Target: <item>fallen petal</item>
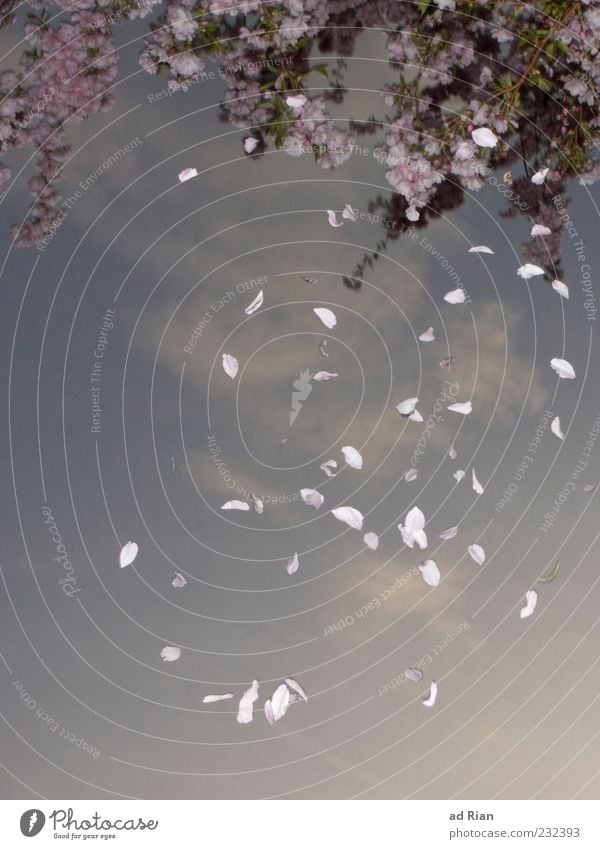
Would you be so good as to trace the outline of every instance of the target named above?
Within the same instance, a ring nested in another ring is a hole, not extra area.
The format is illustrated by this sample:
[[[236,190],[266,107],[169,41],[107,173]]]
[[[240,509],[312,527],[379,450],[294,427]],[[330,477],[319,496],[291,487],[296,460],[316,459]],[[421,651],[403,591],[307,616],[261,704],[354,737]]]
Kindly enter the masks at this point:
[[[439,534],[439,538],[444,540],[448,540],[456,536],[458,530],[458,526],[453,526],[443,531]]]
[[[416,404],[419,399],[415,397],[416,398],[409,398],[405,400],[396,406],[396,410],[402,415],[407,417],[414,412]]]
[[[430,707],[434,705],[437,697],[437,693],[438,689],[436,681],[432,681],[430,688],[430,694],[428,698],[422,702],[424,706]]]
[[[377,535],[373,532],[367,532],[363,537],[364,543],[372,550],[377,550],[379,543],[379,539]]]
[[[451,460],[453,460],[457,458],[457,452],[455,448],[454,444],[453,442],[448,451],[448,455]]]
[[[486,559],[486,555],[484,549],[480,545],[476,544],[468,545],[468,552],[470,556],[478,565],[482,566]]]
[[[233,698],[233,693],[226,693],[224,694],[218,694],[208,695],[204,697],[202,701],[207,704],[210,703],[214,703],[219,701]]]
[[[440,582],[440,573],[436,563],[432,560],[426,560],[423,564],[419,565],[418,568],[422,575],[422,577],[425,583],[432,587],[437,587]]]
[[[324,496],[315,489],[304,488],[299,491],[304,503],[316,509],[320,508],[324,501]]]
[[[178,176],[179,181],[183,183],[184,182],[193,178],[197,176],[198,172],[195,168],[186,168],[179,173]]]
[[[289,559],[286,566],[286,570],[287,574],[291,576],[298,570],[299,566],[299,560],[297,552]]]
[[[407,679],[416,683],[418,683],[423,677],[422,671],[416,668],[407,668],[404,674]]]
[[[550,363],[554,371],[558,374],[559,378],[568,379],[575,379],[575,371],[572,365],[566,360],[558,358],[553,358]]]
[[[489,128],[481,127],[473,130],[471,133],[472,140],[480,147],[489,148],[495,148],[498,142],[498,138]]]
[[[465,472],[462,470],[458,470],[452,474],[457,481],[461,481],[465,476]]]
[[[552,433],[562,440],[564,439],[564,434],[561,428],[560,418],[557,415],[553,420],[551,424],[551,429]]]
[[[559,280],[555,279],[552,283],[552,288],[560,294],[564,299],[569,299],[569,290],[567,285],[563,282]]]
[[[138,553],[139,549],[138,545],[134,542],[128,541],[123,547],[120,552],[119,559],[119,564],[121,568],[123,568],[131,564],[135,559]]]
[[[259,686],[258,680],[253,680],[251,687],[246,690],[242,696],[239,703],[237,718],[237,721],[242,724],[246,724],[252,722],[253,718],[253,705],[258,698]]]
[[[221,510],[236,510],[247,511],[251,509],[248,503],[238,500],[229,501],[222,505]]]
[[[173,579],[171,583],[174,588],[179,588],[183,587],[188,583],[184,576],[179,573],[177,573]]]
[[[246,154],[252,154],[258,145],[259,144],[259,140],[252,137],[249,137],[244,140],[243,144],[244,150]]]
[[[306,693],[299,683],[295,679],[287,678],[286,677],[285,682],[289,688],[295,692],[306,702],[309,700]]]
[[[536,224],[532,227],[530,235],[533,236],[531,237],[550,235],[553,231],[545,225]]]
[[[450,411],[461,413],[465,415],[469,414],[472,410],[472,404],[469,400],[468,402],[456,403],[448,406],[447,409]]]
[[[450,291],[445,294],[443,299],[447,302],[451,304],[461,304],[465,302],[466,298],[463,288],[457,288],[457,289]]]
[[[537,185],[541,185],[544,183],[546,176],[549,172],[549,168],[545,167],[537,171],[531,178],[531,182]]]
[[[251,496],[255,512],[258,514],[262,514],[264,510],[264,502],[255,495],[253,493]]]
[[[330,310],[326,308],[316,308],[313,310],[317,316],[325,326],[329,329],[331,329],[337,325],[337,319],[334,313]]]
[[[472,471],[472,486],[474,490],[477,494],[483,494],[484,490],[483,486],[481,485],[476,476],[474,468]]]
[[[230,378],[234,379],[237,374],[239,366],[238,360],[234,356],[227,354],[223,354],[222,359],[223,368],[225,372]]]
[[[329,380],[338,377],[338,373],[332,373],[325,371],[319,371],[313,375],[312,379],[318,382]]]
[[[352,222],[356,222],[358,219],[358,210],[354,210],[349,204],[346,204],[344,209],[342,213],[342,218],[351,220]]]
[[[347,524],[352,528],[358,530],[362,530],[363,516],[357,509],[347,506],[342,506],[344,507],[335,508],[331,511],[335,518]]]
[[[344,456],[346,463],[351,467],[357,469],[361,469],[363,464],[363,458],[357,450],[351,446],[345,446],[341,449]]]
[[[339,227],[343,226],[343,222],[338,222],[335,210],[327,210],[328,219],[328,223],[333,227]]]
[[[542,275],[545,273],[543,269],[536,265],[529,263],[527,263],[517,269],[517,273],[521,278],[525,279],[529,279],[535,276]]]
[[[417,469],[411,468],[404,475],[404,479],[408,482],[410,482],[416,479],[418,475],[418,471]]]
[[[429,327],[429,328],[418,336],[418,339],[423,342],[427,342],[434,341],[435,337],[433,327]]]
[[[526,592],[526,606],[520,610],[520,619],[526,618],[532,615],[536,607],[538,598],[538,594],[535,590],[531,590]]]
[[[160,655],[164,662],[172,662],[178,660],[181,654],[181,650],[179,647],[167,646],[161,650]]]
[[[320,465],[320,469],[326,473],[327,477],[332,477],[336,473],[331,470],[337,468],[337,461],[333,460],[329,460]]]
[[[286,98],[286,104],[291,107],[295,109],[300,109],[306,104],[307,100],[306,96],[302,94],[298,95],[288,95]]]
[[[259,293],[249,306],[245,308],[244,312],[248,315],[252,314],[256,311],[262,306],[264,299],[264,293],[261,288]]]
[[[494,251],[488,247],[484,245],[472,246],[468,251],[470,253],[477,253],[494,254]]]

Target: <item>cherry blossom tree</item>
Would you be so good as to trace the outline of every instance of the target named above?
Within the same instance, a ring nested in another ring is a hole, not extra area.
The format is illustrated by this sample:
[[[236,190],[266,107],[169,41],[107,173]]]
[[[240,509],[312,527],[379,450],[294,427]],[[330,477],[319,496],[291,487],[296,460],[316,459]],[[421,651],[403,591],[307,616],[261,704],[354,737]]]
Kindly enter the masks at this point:
[[[25,24],[26,48],[16,69],[0,74],[0,155],[9,158],[11,149],[30,143],[37,151],[36,173],[28,181],[33,201],[25,220],[12,231],[18,246],[36,245],[55,225],[62,204],[58,184],[69,153],[68,126],[101,111],[110,111],[118,57],[112,38],[114,29],[130,18],[149,18],[149,33],[139,59],[147,73],[167,75],[170,89],[187,88],[215,62],[224,81],[223,117],[246,132],[248,156],[257,156],[270,144],[293,157],[311,153],[321,168],[332,169],[349,159],[358,136],[379,132],[383,138],[375,153],[393,195],[372,202],[418,226],[461,201],[463,192],[480,190],[498,166],[522,163],[526,173],[512,184],[507,215],[523,211],[552,231],[546,240],[533,240],[526,250],[531,260],[558,261],[561,220],[545,189],[549,185],[555,194],[569,174],[590,185],[600,177],[598,154],[600,62],[600,0],[547,0],[535,3],[480,0],[352,0],[282,0],[259,2],[224,0],[179,0],[175,2],[98,0],[49,3],[32,0]],[[336,121],[330,106],[345,99],[344,67],[365,29],[382,32],[389,63],[389,81],[381,93],[386,115],[373,120]],[[0,3],[3,24],[16,20],[15,0]],[[0,186],[12,179],[9,168],[0,162]],[[314,85],[319,73],[329,84]]]

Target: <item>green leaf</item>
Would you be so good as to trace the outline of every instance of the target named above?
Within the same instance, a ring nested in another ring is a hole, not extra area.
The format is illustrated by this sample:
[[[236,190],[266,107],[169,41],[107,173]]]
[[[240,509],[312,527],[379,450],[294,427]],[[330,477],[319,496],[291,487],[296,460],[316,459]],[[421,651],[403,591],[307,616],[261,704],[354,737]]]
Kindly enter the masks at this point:
[[[551,582],[557,577],[559,570],[560,565],[560,561],[557,560],[554,566],[551,571],[548,575],[542,575],[538,578],[538,582],[547,583]]]
[[[421,14],[424,14],[427,9],[430,5],[432,1],[433,0],[421,0],[418,7]]]
[[[326,78],[328,78],[328,69],[326,65],[322,64],[320,65],[316,65],[311,68],[311,72],[315,72],[320,74]]]

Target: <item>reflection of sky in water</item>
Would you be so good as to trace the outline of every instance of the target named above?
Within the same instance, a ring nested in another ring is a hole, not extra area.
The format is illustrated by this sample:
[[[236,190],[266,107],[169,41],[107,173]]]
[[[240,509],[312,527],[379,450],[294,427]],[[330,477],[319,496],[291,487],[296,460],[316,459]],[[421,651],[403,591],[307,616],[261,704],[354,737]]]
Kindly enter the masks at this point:
[[[369,148],[332,173],[274,151],[252,162],[241,154],[241,132],[218,121],[218,80],[152,103],[162,81],[138,72],[133,50],[125,56],[115,110],[72,131],[78,150],[63,182],[66,198],[110,155],[138,136],[141,143],[82,191],[47,250],[10,252],[5,267],[1,370],[7,380],[15,325],[11,380],[12,455],[4,447],[3,464],[16,480],[17,514],[10,476],[4,478],[1,639],[7,665],[2,692],[4,795],[180,797],[449,797],[597,797],[595,582],[596,495],[582,492],[600,476],[596,448],[585,453],[586,440],[600,413],[595,379],[597,356],[573,243],[564,235],[563,268],[572,296],[567,303],[538,279],[526,284],[515,275],[529,225],[526,218],[500,219],[504,198],[490,185],[425,229],[393,240],[356,293],[341,282],[383,233],[365,219],[332,230],[323,210],[350,204],[361,211],[386,185],[369,136],[359,144]],[[415,482],[403,480],[425,426],[400,418],[393,406],[413,394],[426,421],[451,385],[458,401],[473,399],[471,416],[445,412],[429,431]],[[299,679],[311,697],[270,729],[261,705],[285,676]],[[571,212],[593,273],[597,267],[594,206],[585,189],[570,184]],[[396,526],[416,502],[427,515],[428,552],[404,549]],[[341,503],[359,508],[381,541],[375,553],[327,512]],[[80,591],[69,597],[60,589],[64,573],[43,520],[44,489]],[[106,310],[116,310],[100,366],[100,433],[92,433],[91,375]],[[293,386],[303,369],[339,372],[338,379],[315,383],[292,427],[288,424]],[[260,712],[251,726],[234,722],[237,698],[254,677],[261,680]],[[531,620],[519,620],[525,593],[558,557],[562,567],[555,582],[538,585],[539,607]],[[365,457],[362,471],[345,468],[328,480],[318,466],[330,457],[342,464],[341,445],[354,445]],[[220,512],[239,487],[265,499],[265,514]],[[376,90],[384,68],[351,61],[349,84]],[[376,97],[363,90],[338,108],[342,117],[377,112]],[[413,570],[425,555],[437,561],[443,582],[432,591]],[[128,538],[140,542],[135,566],[119,571],[115,552]],[[548,362],[557,355],[575,364],[577,380],[557,382]],[[318,513],[298,501],[300,488],[317,487],[327,501]],[[403,682],[379,696],[384,685],[415,664],[424,672],[422,683]],[[248,281],[266,277],[264,308],[249,318],[243,312],[259,290]],[[457,285],[457,273],[471,303],[450,307],[442,296]],[[312,312],[317,305],[335,310],[339,325],[328,331]],[[223,351],[237,356],[241,370],[234,382],[220,368]],[[18,220],[25,192],[7,198],[4,222]],[[568,437],[563,445],[550,432],[546,411],[559,416]],[[480,568],[465,553],[473,541],[485,546],[488,561]],[[230,691],[236,700],[203,707],[205,693]],[[438,703],[430,710],[421,705],[432,679],[439,681]],[[183,647],[177,664],[159,662],[163,645]],[[487,489],[478,499],[470,486],[472,466]],[[471,244],[491,244],[495,256],[467,254]],[[301,568],[289,578],[284,563],[298,550]],[[175,175],[189,165],[201,173],[182,185]],[[568,482],[581,459],[589,461],[571,493]],[[459,534],[443,544],[437,533],[457,523]],[[203,317],[202,333],[189,353],[183,350]],[[184,590],[170,587],[175,571],[188,577]],[[37,706],[29,709],[15,682],[20,682]],[[456,359],[450,372],[437,364],[451,353]],[[435,342],[415,340],[431,324]],[[96,758],[66,734],[101,751]],[[557,498],[560,511],[541,529]],[[460,467],[468,472],[460,484],[451,475]],[[453,440],[459,457],[446,457]],[[326,338],[328,359],[318,352]]]

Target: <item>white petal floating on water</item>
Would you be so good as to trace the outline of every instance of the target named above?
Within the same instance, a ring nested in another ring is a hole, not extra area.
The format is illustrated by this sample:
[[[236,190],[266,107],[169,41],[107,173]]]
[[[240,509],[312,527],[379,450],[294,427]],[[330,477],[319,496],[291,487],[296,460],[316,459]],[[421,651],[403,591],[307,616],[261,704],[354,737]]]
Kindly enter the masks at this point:
[[[333,210],[327,210],[328,219],[328,223],[333,227],[339,227],[343,226],[343,222],[339,222],[337,219],[336,212]]]
[[[564,299],[569,299],[569,290],[567,285],[563,282],[557,279],[555,279],[551,284],[553,289],[559,293]]]
[[[294,679],[286,678],[285,682],[289,688],[300,696],[303,701],[308,702],[308,697],[306,693],[300,684]]]
[[[407,679],[416,683],[422,680],[423,675],[422,671],[416,668],[409,668],[405,670],[404,674]]]
[[[269,725],[273,725],[275,719],[273,713],[271,702],[270,700],[267,700],[264,705],[264,710],[266,719]]]
[[[406,399],[396,406],[396,410],[402,415],[407,417],[411,415],[415,409],[417,403],[419,399],[415,397]]]
[[[363,516],[357,509],[347,506],[342,506],[344,507],[335,508],[331,511],[335,518],[347,524],[352,528],[358,530],[362,530]]]
[[[444,540],[448,540],[456,536],[458,530],[458,526],[453,526],[443,531],[439,534],[439,538]]]
[[[432,587],[437,587],[440,582],[440,573],[436,563],[432,560],[427,560],[418,566],[420,572],[425,583]]]
[[[253,706],[258,698],[259,688],[259,682],[255,679],[252,683],[251,687],[246,690],[242,696],[239,703],[237,718],[237,721],[242,724],[246,724],[252,722],[253,718]]]
[[[123,547],[120,552],[119,559],[119,564],[121,568],[123,568],[131,564],[135,559],[138,553],[139,549],[138,545],[134,542],[128,541]]]
[[[417,422],[423,422],[423,418],[419,411],[415,409],[415,410],[412,411],[408,417],[409,420]]]
[[[531,263],[526,263],[517,269],[517,273],[521,278],[526,280],[531,278],[535,276],[543,275],[545,273],[543,269],[538,266]]]
[[[452,364],[454,360],[454,356],[450,356],[441,360],[439,363],[440,367],[449,369]]]
[[[551,430],[553,434],[563,441],[564,438],[564,434],[561,428],[560,418],[557,415],[552,421],[551,426]]]
[[[341,449],[347,465],[355,469],[362,469],[363,463],[363,459],[360,453],[352,446],[345,446]]]
[[[196,168],[186,168],[179,173],[178,176],[179,181],[183,183],[184,182],[193,178],[197,176],[198,172],[197,172]]]
[[[434,341],[435,337],[433,327],[430,326],[429,328],[418,336],[419,341],[426,342]]]
[[[320,469],[326,473],[327,477],[331,477],[335,475],[335,472],[331,470],[338,468],[337,467],[337,460],[329,460],[324,462],[324,463],[320,465]]]
[[[329,329],[331,329],[337,325],[337,319],[334,313],[330,310],[326,308],[315,308],[313,311],[325,326]]]
[[[427,537],[424,531],[425,519],[423,512],[419,508],[415,506],[407,513],[404,525],[400,524],[398,526],[402,536],[403,541],[408,547],[413,548],[415,541],[420,549],[426,548],[428,544]]]
[[[480,545],[476,544],[468,545],[468,552],[470,556],[478,565],[482,566],[486,559],[486,555],[484,549]]]
[[[304,503],[316,509],[320,508],[324,501],[324,496],[315,489],[304,488],[299,491]]]
[[[550,364],[554,371],[558,374],[559,378],[568,379],[576,379],[575,371],[572,365],[566,360],[558,358],[553,358],[550,363]]]
[[[319,351],[321,355],[325,357],[329,357],[329,355],[326,351],[325,349],[327,346],[328,342],[329,341],[325,339],[320,343],[319,347]]]
[[[246,511],[250,510],[250,506],[248,503],[238,500],[231,500],[222,505],[221,510],[237,510]]]
[[[255,150],[259,143],[258,139],[251,137],[249,137],[244,140],[243,144],[244,150],[246,154],[252,154],[254,150]]]
[[[297,552],[295,552],[292,558],[289,559],[286,566],[286,570],[287,574],[291,576],[298,570],[299,566],[299,560]]]
[[[277,721],[285,715],[290,704],[290,693],[287,684],[282,684],[277,687],[271,699],[271,708],[274,721]]]
[[[535,590],[531,590],[526,592],[526,606],[520,610],[520,619],[526,618],[532,615],[536,607],[538,598],[538,594]]]
[[[465,472],[462,470],[458,470],[452,474],[457,481],[461,481],[465,476]]]
[[[465,302],[466,298],[464,290],[461,288],[457,288],[446,293],[443,299],[447,302],[451,304],[461,304]]]
[[[410,482],[416,479],[418,475],[418,471],[417,469],[411,468],[404,475],[404,479],[408,482]]]
[[[352,222],[356,222],[358,219],[358,210],[354,210],[349,204],[346,204],[344,209],[342,213],[342,218],[351,220]]]
[[[585,484],[583,487],[584,492],[588,493],[593,491],[597,488],[598,484]]]
[[[188,583],[184,576],[177,572],[171,583],[174,588],[179,588],[183,587]]]
[[[481,484],[477,478],[476,474],[474,469],[472,469],[472,486],[474,491],[478,494],[483,494],[484,490],[483,486]]]
[[[300,109],[305,105],[307,101],[307,97],[302,94],[297,95],[288,95],[286,98],[286,104],[292,108],[296,109]]]
[[[164,663],[165,662],[173,662],[178,660],[181,655],[181,649],[178,647],[169,646],[165,646],[161,651],[160,655]]]
[[[544,183],[546,176],[549,172],[549,168],[545,167],[537,171],[531,178],[531,182],[537,185],[541,185]]]
[[[231,693],[225,693],[223,694],[213,694],[205,696],[202,701],[206,704],[218,702],[223,700],[227,700],[232,698],[235,696]]]
[[[264,502],[260,499],[254,494],[252,494],[251,497],[253,504],[254,509],[257,514],[262,514],[264,510]]]
[[[333,373],[326,371],[319,371],[313,375],[312,379],[318,382],[330,380],[338,377],[338,373]]]
[[[499,139],[489,128],[480,127],[475,129],[471,133],[471,137],[475,143],[480,147],[489,148],[495,148]]]
[[[222,358],[222,362],[223,368],[225,372],[230,378],[234,379],[237,374],[239,366],[238,360],[234,356],[227,354],[223,354]]]
[[[457,452],[455,448],[454,444],[453,442],[448,451],[448,455],[451,460],[453,460],[457,458]]]
[[[475,253],[494,254],[494,251],[485,245],[472,246],[468,251],[470,253]]]
[[[262,288],[259,293],[253,301],[246,307],[244,311],[246,315],[251,315],[259,309],[262,305],[264,301],[264,293]]]
[[[430,688],[430,694],[427,699],[422,701],[423,705],[430,707],[434,705],[437,697],[437,693],[438,689],[436,681],[432,681]]]
[[[472,411],[472,404],[469,400],[468,402],[455,403],[447,407],[447,410],[467,415]]]
[[[379,539],[377,535],[373,532],[367,532],[363,537],[363,542],[372,550],[377,550],[379,543]]]
[[[536,224],[532,227],[530,235],[533,237],[549,235],[552,233],[552,230],[544,225]]]

